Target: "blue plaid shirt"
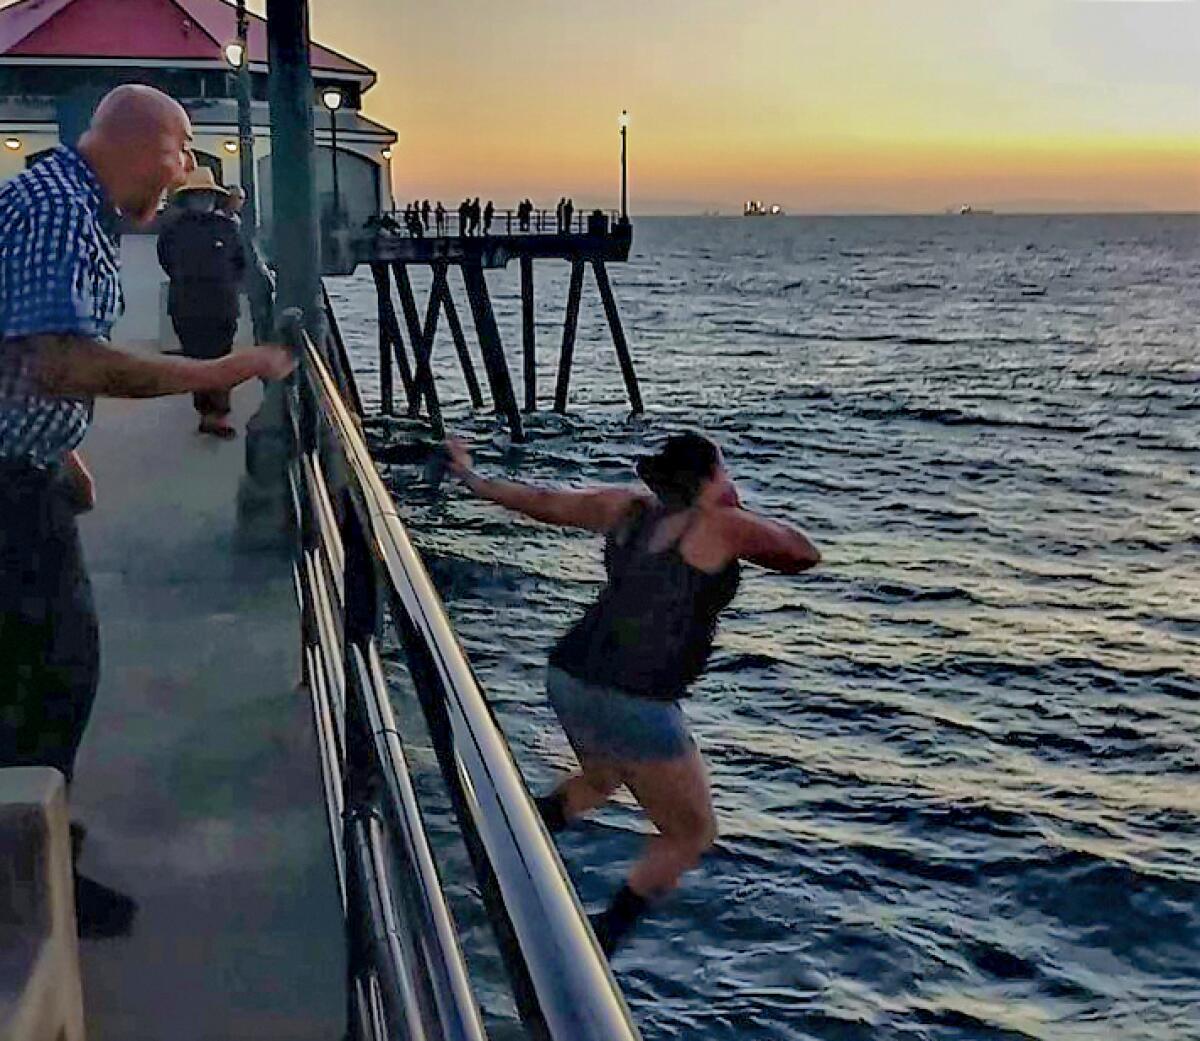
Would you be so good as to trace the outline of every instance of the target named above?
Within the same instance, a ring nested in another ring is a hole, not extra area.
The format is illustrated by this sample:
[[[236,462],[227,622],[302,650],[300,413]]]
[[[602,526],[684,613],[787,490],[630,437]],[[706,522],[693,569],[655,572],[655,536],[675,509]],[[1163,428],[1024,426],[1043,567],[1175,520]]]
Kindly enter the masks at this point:
[[[91,418],[92,400],[46,396],[34,381],[31,347],[22,340],[41,334],[73,335],[105,340],[123,308],[117,240],[109,229],[112,213],[95,174],[76,150],[60,146],[38,163],[0,187],[0,459],[28,463],[41,468],[53,466],[83,439]]]

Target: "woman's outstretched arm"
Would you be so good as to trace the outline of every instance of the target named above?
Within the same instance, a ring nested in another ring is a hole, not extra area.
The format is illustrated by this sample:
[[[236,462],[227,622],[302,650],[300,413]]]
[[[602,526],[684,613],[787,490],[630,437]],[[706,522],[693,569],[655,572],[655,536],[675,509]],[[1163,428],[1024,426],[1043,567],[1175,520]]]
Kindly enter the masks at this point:
[[[462,441],[453,438],[445,444],[450,457],[450,468],[474,495],[493,502],[543,523],[606,532],[615,527],[639,495],[635,491],[617,488],[597,488],[581,490],[563,490],[540,487],[513,481],[485,478],[474,472],[470,455]]]

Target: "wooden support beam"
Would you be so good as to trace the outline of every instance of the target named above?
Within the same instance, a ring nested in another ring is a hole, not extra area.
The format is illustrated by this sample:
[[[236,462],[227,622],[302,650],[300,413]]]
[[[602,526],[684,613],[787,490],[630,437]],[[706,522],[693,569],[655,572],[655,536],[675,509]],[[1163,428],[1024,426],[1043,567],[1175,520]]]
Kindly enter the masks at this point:
[[[483,407],[484,400],[456,307],[453,301],[447,277],[447,266],[444,262],[434,265],[434,292],[438,294],[445,311],[448,323],[473,407],[477,409]]]
[[[584,271],[584,263],[581,259],[572,262],[572,268],[557,381],[554,407],[557,412],[564,413],[566,408],[581,297]]]
[[[499,331],[491,303],[482,266],[478,263],[467,263],[462,266],[463,279],[471,306],[494,402],[497,408],[508,420],[512,437],[515,442],[523,442],[526,438],[512,383],[505,359]]]
[[[401,377],[406,396],[409,415],[415,417],[419,409],[419,401],[409,361],[404,348],[404,342],[391,294],[391,282],[388,267],[384,264],[371,264],[371,270],[376,283],[381,337],[391,345]]]
[[[640,414],[644,411],[638,381],[624,333],[604,261],[600,260],[593,260],[592,264],[619,361],[625,385],[633,413]]]
[[[522,315],[525,411],[534,412],[537,408],[536,364],[534,300],[533,262],[531,257],[522,255],[520,259],[520,271],[522,306]]]
[[[379,276],[380,270],[386,278],[386,268],[381,265],[371,265],[372,273],[375,278],[377,293],[377,308],[381,413],[386,416],[395,415],[395,408],[390,336],[387,331],[384,315],[384,295],[386,288],[381,285]]]
[[[427,307],[425,322],[416,354],[418,359],[416,377],[417,386],[427,386],[426,396],[432,433],[439,440],[444,439],[446,433],[431,366],[432,351],[440,308],[440,300],[436,284],[432,287]]]
[[[414,385],[419,399],[423,396],[432,423],[437,413],[436,424],[440,424],[440,406],[428,359],[433,344],[423,344],[423,332],[406,263],[395,262],[392,266],[415,358],[415,370]]]

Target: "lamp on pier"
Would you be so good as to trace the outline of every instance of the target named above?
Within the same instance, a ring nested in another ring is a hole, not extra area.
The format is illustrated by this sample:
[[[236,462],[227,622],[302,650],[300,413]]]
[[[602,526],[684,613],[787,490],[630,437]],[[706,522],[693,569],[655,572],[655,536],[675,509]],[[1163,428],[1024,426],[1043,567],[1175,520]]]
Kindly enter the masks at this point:
[[[254,149],[251,104],[251,86],[248,43],[248,18],[244,0],[236,0],[236,38],[223,47],[224,57],[235,74],[238,129],[238,139],[235,149],[226,144],[226,152],[239,154],[239,180],[245,195],[245,204],[242,216],[242,228],[245,236],[252,238],[257,230],[257,208],[254,163]]]
[[[621,196],[620,217],[621,223],[628,223],[628,190],[627,167],[627,133],[629,122],[629,116],[627,110],[622,110],[618,121],[621,143]]]
[[[336,114],[342,105],[344,100],[342,92],[336,88],[331,87],[325,89],[321,94],[322,103],[329,112],[330,122],[331,148],[331,162],[333,201],[333,222],[335,226],[340,223],[341,207],[337,153],[337,127]]]
[[[387,167],[387,184],[388,212],[395,211],[394,188],[393,184],[392,165],[393,149],[389,146],[383,148],[381,152],[381,157],[386,161]]]

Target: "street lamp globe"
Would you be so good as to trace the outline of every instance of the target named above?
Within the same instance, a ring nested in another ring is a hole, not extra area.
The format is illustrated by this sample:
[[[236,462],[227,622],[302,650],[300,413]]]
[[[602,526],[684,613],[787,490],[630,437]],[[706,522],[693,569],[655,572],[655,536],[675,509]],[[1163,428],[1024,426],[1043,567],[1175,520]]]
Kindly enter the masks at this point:
[[[328,88],[322,94],[322,103],[331,113],[337,111],[341,106],[343,102],[343,96],[341,91],[335,88]]]
[[[245,48],[241,41],[234,41],[227,44],[224,48],[224,55],[229,65],[235,69],[240,68],[245,57]]]
[[[629,125],[629,116],[627,110],[622,110],[618,120],[619,128],[623,130],[627,129]]]
[[[384,148],[381,153],[381,157],[385,160],[391,160],[393,153],[391,148]]]

